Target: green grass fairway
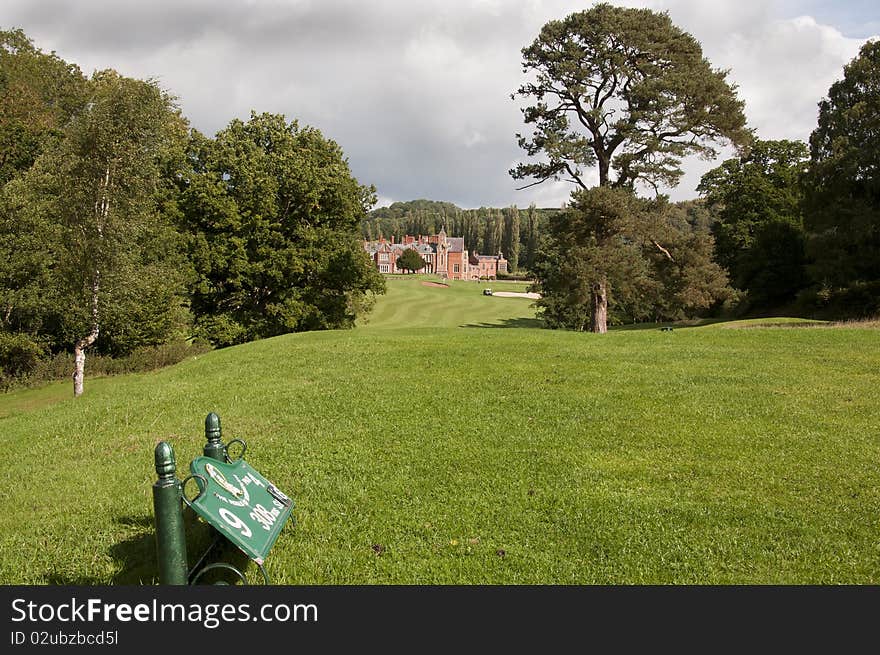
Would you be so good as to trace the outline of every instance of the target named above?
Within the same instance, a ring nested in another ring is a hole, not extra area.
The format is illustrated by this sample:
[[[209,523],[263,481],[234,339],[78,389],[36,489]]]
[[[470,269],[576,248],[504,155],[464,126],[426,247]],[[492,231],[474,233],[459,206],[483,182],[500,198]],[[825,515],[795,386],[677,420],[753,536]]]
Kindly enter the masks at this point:
[[[425,284],[440,283],[436,276],[386,276],[387,294],[380,298],[374,310],[366,319],[359,322],[360,326],[368,328],[437,327],[481,326],[486,327],[540,327],[540,323],[535,317],[534,300],[526,298],[491,296],[483,296],[483,290],[489,288],[496,291],[525,292],[529,285],[521,282],[481,281],[446,281],[447,287],[432,287]]]
[[[616,331],[603,336],[524,328],[449,327],[425,325],[509,325],[530,318],[526,301],[481,296],[478,284],[439,290],[394,279],[385,304],[425,289],[459,301],[447,316],[428,302],[403,314],[415,327],[393,329],[392,308],[380,305],[372,322],[354,330],[290,335],[209,353],[155,373],[88,380],[83,398],[58,400],[55,388],[7,394],[0,401],[0,437],[5,455],[0,522],[0,584],[137,584],[157,581],[152,513],[153,447],[163,438],[174,445],[180,470],[202,451],[204,415],[213,410],[221,416],[225,439],[247,439],[247,460],[294,499],[296,524],[287,524],[265,564],[277,584],[683,584],[876,584],[880,581],[880,333],[875,329],[693,329]],[[192,541],[204,541],[204,526],[190,525]],[[463,306],[501,309],[469,317]]]

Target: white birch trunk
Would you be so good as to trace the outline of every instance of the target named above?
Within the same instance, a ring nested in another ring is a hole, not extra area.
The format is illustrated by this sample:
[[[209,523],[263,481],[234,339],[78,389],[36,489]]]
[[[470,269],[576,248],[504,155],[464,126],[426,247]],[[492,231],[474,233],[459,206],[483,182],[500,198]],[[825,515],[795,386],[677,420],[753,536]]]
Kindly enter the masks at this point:
[[[74,353],[74,371],[73,375],[74,393],[75,398],[83,394],[83,390],[85,360],[86,358],[85,349],[92,345],[99,336],[99,307],[100,273],[96,272],[92,289],[92,328],[88,335],[81,339],[75,344]]]
[[[591,323],[590,328],[590,332],[603,334],[607,332],[607,313],[608,309],[607,286],[607,282],[604,277],[598,282],[593,284],[592,291]]]
[[[99,335],[99,299],[101,275],[100,270],[96,270],[93,279],[91,299],[91,330],[86,336],[76,342],[74,349],[74,366],[73,381],[75,398],[83,394],[85,361],[86,357],[85,350],[95,342]],[[108,165],[102,182],[101,196],[95,207],[97,234],[99,242],[103,240],[104,229],[110,208],[109,194],[110,178],[110,169]]]

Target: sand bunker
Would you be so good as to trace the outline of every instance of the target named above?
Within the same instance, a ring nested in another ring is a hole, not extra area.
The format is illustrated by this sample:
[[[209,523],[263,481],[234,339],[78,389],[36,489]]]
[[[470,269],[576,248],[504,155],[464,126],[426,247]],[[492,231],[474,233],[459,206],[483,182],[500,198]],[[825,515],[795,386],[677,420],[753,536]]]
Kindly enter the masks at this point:
[[[446,284],[427,281],[423,281],[420,283],[424,286],[433,287],[448,288],[449,285]]]
[[[525,293],[513,292],[497,292],[493,291],[492,294],[494,296],[511,297],[521,297],[534,299],[538,299],[541,297],[540,294],[532,292]]]

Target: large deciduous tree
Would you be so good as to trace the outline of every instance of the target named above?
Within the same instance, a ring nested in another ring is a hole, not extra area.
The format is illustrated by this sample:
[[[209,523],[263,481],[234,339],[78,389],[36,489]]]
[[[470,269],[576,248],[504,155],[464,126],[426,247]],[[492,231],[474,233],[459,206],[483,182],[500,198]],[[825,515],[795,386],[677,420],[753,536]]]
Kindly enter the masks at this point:
[[[62,129],[69,119],[81,109],[86,100],[86,81],[78,67],[63,60],[53,53],[47,54],[39,50],[21,30],[0,31],[0,186],[29,169],[42,151],[61,135]]]
[[[14,224],[34,229],[27,240],[18,240],[19,247],[30,250],[34,270],[44,277],[52,292],[41,297],[48,302],[43,320],[50,320],[57,340],[68,340],[74,351],[74,396],[83,392],[86,351],[97,341],[108,324],[113,327],[103,339],[123,352],[137,345],[162,343],[184,319],[182,266],[176,256],[174,232],[159,210],[162,169],[175,149],[181,152],[186,133],[185,124],[171,98],[153,83],[126,78],[110,70],[96,73],[89,82],[87,103],[64,127],[57,144],[43,152],[25,175],[6,186],[5,200]]]
[[[21,30],[0,32],[0,182],[4,182],[0,201],[0,329],[18,340],[29,339],[44,353],[76,349],[75,394],[82,391],[86,347],[122,355],[136,347],[162,342],[186,322],[180,263],[173,228],[161,218],[160,206],[169,196],[159,197],[171,165],[169,143],[176,140],[182,147],[187,131],[168,97],[154,85],[125,79],[108,70],[87,80],[75,65],[37,49]]]
[[[811,274],[829,293],[840,297],[842,310],[856,315],[880,312],[880,41],[870,41],[863,45],[858,56],[844,68],[844,77],[830,87],[828,97],[820,102],[818,124],[810,138],[810,167],[805,222],[810,238],[808,249],[812,261]]]
[[[716,146],[731,142],[740,146],[750,140],[739,98],[724,71],[711,68],[695,38],[672,24],[667,14],[644,9],[622,8],[603,3],[592,8],[546,24],[533,44],[523,49],[523,72],[532,77],[518,89],[518,95],[536,102],[524,109],[525,124],[534,125],[532,135],[518,135],[519,143],[530,157],[543,156],[543,161],[522,163],[510,171],[514,179],[534,179],[533,185],[552,179],[567,179],[583,190],[592,186],[586,175],[593,166],[598,169],[598,185],[633,190],[638,181],[659,190],[661,185],[674,186],[682,176],[681,159],[688,155],[715,157]],[[601,265],[588,267],[593,307],[590,330],[606,332],[608,277]],[[659,242],[655,245],[662,254],[664,247]]]
[[[40,341],[41,346],[48,345],[42,332],[53,307],[54,286],[51,278],[54,248],[48,245],[47,237],[52,227],[51,218],[25,207],[20,180],[44,150],[56,144],[61,137],[63,127],[85,104],[87,81],[78,68],[51,54],[42,53],[21,30],[0,31],[0,318],[0,331],[16,334],[18,340],[30,338]]]
[[[358,236],[358,226],[375,199],[374,188],[360,185],[351,173],[341,148],[312,127],[302,127],[281,115],[253,113],[247,122],[235,119],[212,140],[194,132],[191,145],[192,173],[182,180],[184,227],[190,234],[190,252],[198,277],[192,292],[192,307],[199,333],[220,347],[296,331],[351,327],[359,312],[366,310],[373,295],[384,291],[384,280],[371,263]]]
[[[809,159],[809,152],[805,143],[785,140],[773,141],[756,140],[744,157],[727,160],[704,175],[698,188],[718,217],[713,228],[717,261],[726,268],[736,286],[749,292],[750,303],[760,306],[769,306],[791,300],[805,284],[805,261],[802,211],[803,195],[803,179]]]

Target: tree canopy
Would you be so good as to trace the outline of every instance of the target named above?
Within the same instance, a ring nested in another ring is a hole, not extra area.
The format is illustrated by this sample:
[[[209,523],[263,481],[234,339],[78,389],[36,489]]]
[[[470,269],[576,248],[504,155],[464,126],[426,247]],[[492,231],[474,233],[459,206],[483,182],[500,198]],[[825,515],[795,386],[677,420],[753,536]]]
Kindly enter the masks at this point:
[[[252,113],[249,121],[234,120],[212,140],[194,133],[190,147],[191,171],[182,182],[183,223],[190,236],[190,253],[198,278],[192,292],[192,305],[198,333],[217,345],[229,345],[294,331],[350,327],[369,295],[384,290],[384,282],[365,253],[356,233],[361,219],[375,201],[374,188],[360,185],[351,173],[340,147],[313,127],[300,127],[295,120],[288,123],[283,115]]]
[[[695,154],[709,159],[717,155],[715,145],[730,142],[740,146],[750,140],[739,98],[722,70],[713,69],[703,56],[701,46],[691,35],[672,24],[668,14],[644,9],[621,8],[604,3],[546,24],[535,41],[523,50],[523,72],[532,76],[516,93],[536,103],[524,109],[525,123],[534,126],[532,136],[517,135],[521,146],[530,157],[546,155],[546,161],[520,164],[510,172],[517,179],[535,178],[538,184],[548,179],[568,179],[582,189],[591,186],[585,176],[589,167],[598,167],[599,184],[632,188],[636,181],[674,186],[682,175],[681,158]]]
[[[619,264],[647,268],[649,261],[637,261],[635,245],[620,241],[626,227],[671,262],[676,262],[651,228],[633,229],[632,219],[645,215],[637,210],[638,203],[602,193],[585,193],[591,186],[586,177],[589,168],[597,167],[599,187],[613,187],[633,194],[638,181],[658,190],[661,185],[674,186],[682,175],[681,160],[688,155],[715,157],[717,144],[730,143],[741,147],[752,139],[734,86],[726,81],[726,71],[712,69],[695,38],[674,25],[667,14],[644,9],[621,8],[604,3],[546,24],[533,44],[523,49],[523,72],[532,77],[513,94],[535,101],[523,110],[525,123],[534,127],[531,136],[516,135],[528,157],[544,156],[544,161],[520,164],[509,172],[516,179],[534,178],[537,185],[549,179],[568,179],[579,190],[571,196],[576,212],[563,214],[572,226],[557,222],[554,237],[546,245],[541,270],[554,277],[547,265],[552,265],[580,279],[568,281],[566,291],[544,278],[545,305],[581,304],[583,291],[589,287],[592,306],[588,329],[604,333],[607,328],[609,285],[612,279],[624,280],[611,269]],[[589,250],[567,248],[568,242],[590,243]],[[612,212],[607,218],[589,208],[598,206]],[[585,228],[594,231],[588,235],[577,233]],[[577,222],[578,215],[595,218]],[[634,211],[629,218],[618,212]],[[583,321],[574,321],[583,330]]]
[[[185,139],[186,127],[170,97],[153,83],[130,79],[109,70],[96,73],[87,83],[87,102],[64,126],[54,144],[46,148],[27,172],[4,187],[4,197],[9,210],[7,227],[30,230],[23,239],[12,235],[9,243],[16,252],[11,268],[34,273],[41,292],[26,291],[17,312],[18,329],[36,330],[55,348],[63,345],[74,351],[76,363],[74,379],[75,394],[81,394],[86,350],[101,337],[101,348],[111,352],[130,352],[134,347],[164,342],[185,320],[182,271],[173,230],[159,210],[162,165]],[[41,301],[39,310],[34,309],[34,299]]]
[[[716,213],[717,221],[713,228],[717,261],[727,269],[737,287],[750,292],[752,302],[761,305],[770,305],[792,299],[805,283],[805,261],[802,211],[804,180],[809,160],[808,148],[803,142],[785,140],[773,141],[756,140],[744,157],[729,159],[704,175],[698,189]]]
[[[233,121],[212,140],[190,129],[171,95],[152,81],[129,79],[108,68],[86,79],[77,67],[38,49],[20,30],[0,31],[0,382],[5,385],[36,370],[49,357],[59,360],[44,367],[47,372],[74,355],[74,395],[82,392],[86,350],[116,357],[167,344],[184,353],[192,336],[204,335],[220,346],[291,331],[351,326],[384,285],[357,239],[357,226],[375,200],[374,188],[360,185],[352,176],[340,147],[313,129],[286,122],[283,116],[253,114],[249,122]]]
[[[77,66],[64,61],[55,55],[41,52],[21,30],[0,31],[0,186],[28,169],[52,140],[59,137],[66,122],[80,110],[86,101],[87,81]]]
[[[869,41],[862,47],[858,56],[844,68],[844,77],[829,88],[828,96],[819,103],[818,125],[810,137],[810,166],[805,223],[811,235],[808,251],[811,257],[811,274],[829,293],[852,298],[844,301],[847,312],[862,315],[880,311],[880,41]]]
[[[411,273],[420,270],[425,266],[425,262],[421,256],[412,248],[406,248],[396,260],[397,268],[410,271]]]
[[[540,314],[549,327],[586,331],[595,319],[595,292],[592,281],[601,275],[607,282],[608,321],[614,323],[683,319],[730,297],[726,273],[713,261],[713,241],[707,224],[694,220],[686,207],[669,203],[665,198],[653,199],[640,198],[626,190],[607,187],[598,187],[573,193],[570,207],[551,218],[547,245],[540,253],[535,266],[537,280],[536,289],[543,296],[536,302]],[[659,240],[665,244],[661,251],[656,247]]]

